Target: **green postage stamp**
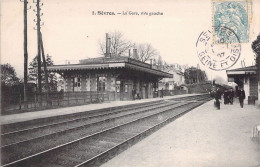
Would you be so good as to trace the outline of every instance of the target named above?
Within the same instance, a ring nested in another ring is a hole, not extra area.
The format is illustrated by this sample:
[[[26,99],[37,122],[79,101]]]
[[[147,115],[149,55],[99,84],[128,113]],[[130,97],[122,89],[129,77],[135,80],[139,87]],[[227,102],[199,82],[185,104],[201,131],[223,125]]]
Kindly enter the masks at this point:
[[[214,0],[212,1],[213,13],[213,27],[214,39],[214,43],[226,43],[227,41],[233,43],[245,43],[249,42],[249,32],[251,17],[251,4],[249,1],[245,0],[236,1],[232,0],[227,1],[219,0]],[[224,30],[230,30],[234,32],[232,33],[226,31]],[[218,29],[222,27],[227,27],[220,30]],[[236,34],[236,36],[232,35],[230,34]]]

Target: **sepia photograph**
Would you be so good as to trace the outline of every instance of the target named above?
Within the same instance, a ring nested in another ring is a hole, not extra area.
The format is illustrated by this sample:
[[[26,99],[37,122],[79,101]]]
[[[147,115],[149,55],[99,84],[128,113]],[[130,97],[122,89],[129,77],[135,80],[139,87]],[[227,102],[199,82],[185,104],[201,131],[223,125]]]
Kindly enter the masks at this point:
[[[109,0],[0,0],[0,46],[1,78],[0,141],[1,145],[0,166],[5,167],[178,167],[260,167],[260,0]]]

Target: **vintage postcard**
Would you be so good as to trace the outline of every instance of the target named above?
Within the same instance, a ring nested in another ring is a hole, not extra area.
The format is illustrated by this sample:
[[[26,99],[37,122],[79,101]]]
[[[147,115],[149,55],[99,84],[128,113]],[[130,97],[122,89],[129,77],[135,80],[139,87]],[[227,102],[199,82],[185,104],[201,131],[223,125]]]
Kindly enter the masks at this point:
[[[4,167],[18,166],[23,167],[70,167],[92,166],[113,167],[169,167],[173,166],[182,167],[238,167],[242,166],[260,167],[260,0],[108,0],[0,0],[0,16],[1,104],[0,124],[1,128],[1,156],[0,165]]]

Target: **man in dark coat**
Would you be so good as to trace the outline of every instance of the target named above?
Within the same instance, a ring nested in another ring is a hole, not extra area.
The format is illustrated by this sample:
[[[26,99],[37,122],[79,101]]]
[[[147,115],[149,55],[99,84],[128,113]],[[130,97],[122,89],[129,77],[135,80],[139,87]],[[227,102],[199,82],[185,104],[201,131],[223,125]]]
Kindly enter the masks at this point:
[[[224,100],[224,104],[228,104],[228,96],[229,92],[226,90],[224,90],[224,97],[223,95]]]
[[[135,89],[132,89],[132,97],[134,101],[135,99],[136,92]]]
[[[238,93],[239,100],[241,108],[243,108],[245,96],[245,92],[243,88],[240,88],[239,92]]]
[[[230,104],[233,104],[234,92],[232,88],[231,88],[229,93],[230,99]]]
[[[163,98],[163,93],[164,95],[163,89],[162,87],[161,92],[161,98]]]
[[[220,109],[220,105],[221,93],[218,87],[215,94],[215,98],[216,102],[215,100],[215,105],[219,111]]]

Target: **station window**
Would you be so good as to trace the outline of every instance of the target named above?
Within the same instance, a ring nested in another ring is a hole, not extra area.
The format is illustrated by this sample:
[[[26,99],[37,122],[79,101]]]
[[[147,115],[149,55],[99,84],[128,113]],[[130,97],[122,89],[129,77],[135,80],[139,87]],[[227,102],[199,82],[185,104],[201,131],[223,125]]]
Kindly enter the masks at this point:
[[[75,77],[74,80],[74,85],[73,83],[74,89],[74,91],[80,91],[81,87],[81,78],[79,77]]]
[[[116,92],[119,93],[120,91],[120,89],[121,81],[116,81]]]
[[[129,85],[125,84],[125,93],[129,92],[128,91],[128,86]]]
[[[100,91],[105,91],[105,89],[106,77],[102,76],[98,76],[100,77],[97,77],[97,90]]]
[[[116,92],[119,93],[120,91],[120,85],[116,85]]]

